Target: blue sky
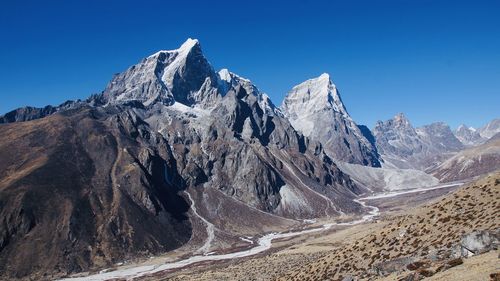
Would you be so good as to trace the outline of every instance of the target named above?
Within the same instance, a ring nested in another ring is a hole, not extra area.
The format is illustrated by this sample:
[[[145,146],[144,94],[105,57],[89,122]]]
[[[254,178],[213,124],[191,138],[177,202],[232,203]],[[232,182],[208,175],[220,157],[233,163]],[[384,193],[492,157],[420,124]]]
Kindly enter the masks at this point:
[[[443,120],[454,127],[462,123],[479,126],[500,115],[500,1],[381,0],[377,1],[268,1],[135,1],[116,0],[96,1],[4,1],[0,1],[0,114],[24,105],[42,106],[48,104],[58,104],[68,99],[84,98],[103,89],[114,73],[120,72],[156,50],[177,48],[188,37],[198,38],[207,57],[216,69],[225,68],[250,79],[262,90],[269,94],[276,104],[280,104],[286,92],[294,85],[325,72],[331,74],[350,113],[357,122],[372,127],[377,120],[385,120],[400,112],[405,112],[415,126]]]

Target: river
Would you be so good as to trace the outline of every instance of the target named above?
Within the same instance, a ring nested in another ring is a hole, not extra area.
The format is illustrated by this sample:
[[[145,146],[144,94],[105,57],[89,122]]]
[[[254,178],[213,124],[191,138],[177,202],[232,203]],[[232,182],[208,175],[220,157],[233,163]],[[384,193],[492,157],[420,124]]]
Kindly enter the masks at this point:
[[[328,223],[318,227],[303,230],[277,233],[270,233],[263,236],[258,239],[256,246],[248,249],[232,253],[208,255],[195,255],[188,258],[167,263],[119,268],[115,270],[107,272],[102,271],[97,274],[87,276],[62,279],[60,280],[83,281],[100,281],[118,278],[127,279],[131,279],[164,271],[185,267],[196,263],[208,261],[216,261],[246,257],[258,254],[271,248],[273,240],[277,239],[297,236],[305,234],[327,230],[335,226],[350,226],[359,224],[370,221],[381,213],[378,208],[367,204],[364,201],[408,194],[461,185],[463,183],[455,183],[427,188],[423,188],[408,190],[403,190],[380,194],[357,199],[353,200],[370,210],[362,218],[348,222],[336,223]]]

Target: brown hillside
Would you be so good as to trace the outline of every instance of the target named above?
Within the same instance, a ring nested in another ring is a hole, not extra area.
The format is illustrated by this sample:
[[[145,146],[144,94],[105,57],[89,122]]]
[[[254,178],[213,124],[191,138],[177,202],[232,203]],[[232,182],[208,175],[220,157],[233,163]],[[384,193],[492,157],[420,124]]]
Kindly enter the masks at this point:
[[[33,121],[0,125],[0,223],[0,279],[24,278],[49,279],[69,273],[112,264],[135,255],[148,255],[174,249],[188,241],[191,235],[191,226],[185,214],[189,206],[182,197],[176,195],[176,187],[164,182],[165,170],[175,176],[175,166],[166,143],[161,137],[149,132],[147,127],[130,113],[126,112],[115,114],[95,109],[82,109],[63,115],[59,114]]]
[[[365,233],[364,237],[357,239],[350,239],[327,255],[293,270],[282,276],[279,280],[341,280],[348,276],[369,280],[378,279],[392,274],[402,278],[409,275],[414,276],[416,271],[419,278],[407,280],[417,280],[421,277],[430,276],[463,261],[453,261],[453,252],[464,234],[480,230],[498,230],[500,226],[500,220],[498,216],[500,209],[500,171],[466,186],[434,203],[396,217],[390,217],[383,221],[383,227],[373,231]]]

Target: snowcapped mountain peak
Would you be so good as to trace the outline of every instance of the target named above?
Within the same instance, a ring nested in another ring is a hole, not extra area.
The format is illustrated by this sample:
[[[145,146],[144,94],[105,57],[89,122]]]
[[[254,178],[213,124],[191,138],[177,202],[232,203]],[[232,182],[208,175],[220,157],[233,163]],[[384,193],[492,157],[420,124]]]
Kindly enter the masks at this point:
[[[486,125],[478,130],[478,131],[481,136],[482,137],[488,139],[492,137],[498,133],[499,131],[500,133],[500,119],[496,118],[498,119],[494,119]]]
[[[486,125],[477,129],[473,127],[469,127],[464,124],[460,124],[454,132],[455,136],[465,145],[469,146],[473,146],[481,144],[485,142],[499,132],[500,132],[500,119],[494,119]]]
[[[188,38],[179,48],[170,50],[161,50],[149,56],[149,58],[155,57],[154,58],[160,57],[158,56],[165,53],[173,54],[172,53],[187,55],[192,49],[197,48],[201,48],[199,41],[196,39]]]
[[[306,81],[293,87],[291,91],[287,95],[282,105],[283,110],[289,107],[297,107],[296,109],[290,108],[288,109],[292,112],[301,112],[304,114],[309,114],[326,109],[332,109],[337,113],[343,115],[346,119],[351,119],[342,101],[336,86],[332,81],[329,74],[323,73],[318,77],[306,80]]]
[[[477,130],[477,129],[471,126],[467,126],[466,124],[462,124],[458,126],[456,130],[457,132],[460,131],[464,131],[464,130],[472,132],[476,132]]]
[[[198,40],[189,38],[177,49],[168,51],[160,51],[157,56],[160,63],[166,66],[162,69],[160,68],[161,79],[165,85],[171,89],[173,86],[174,78],[179,71],[183,71],[182,68],[186,68],[188,57],[198,57],[194,60],[200,61],[204,68],[208,65],[208,61],[204,58],[202,52],[201,47]]]
[[[328,73],[324,73],[319,76],[314,78],[309,79],[304,82],[300,84],[295,86],[294,88],[300,88],[306,86],[310,88],[312,90],[328,90],[335,89],[336,87],[334,83],[332,82],[331,77]],[[308,93],[310,94],[325,93],[324,91],[312,91]]]
[[[376,166],[381,165],[378,161],[378,156],[375,149],[362,133],[347,111],[341,99],[338,89],[332,81],[329,74],[323,73],[318,77],[307,80],[297,85],[290,90],[283,101],[281,106],[281,110],[288,119],[294,128],[305,136],[323,143],[327,151],[336,159],[352,163]]]
[[[470,146],[482,143],[484,140],[480,135],[475,128],[471,127],[469,127],[464,124],[460,124],[454,132],[454,135],[459,139],[462,144]]]
[[[181,46],[179,49],[180,50],[189,50],[196,46],[200,44],[198,39],[196,39],[188,38]]]
[[[321,80],[326,80],[330,81],[330,75],[327,73],[323,73],[317,78]]]
[[[219,97],[218,88],[218,78],[217,74],[203,54],[198,40],[189,38],[177,49],[160,51],[144,59],[140,62],[114,77],[101,96],[104,103],[121,103],[131,101],[138,101],[147,106],[158,102],[169,105],[176,101],[188,106],[197,104],[205,108],[211,107]]]

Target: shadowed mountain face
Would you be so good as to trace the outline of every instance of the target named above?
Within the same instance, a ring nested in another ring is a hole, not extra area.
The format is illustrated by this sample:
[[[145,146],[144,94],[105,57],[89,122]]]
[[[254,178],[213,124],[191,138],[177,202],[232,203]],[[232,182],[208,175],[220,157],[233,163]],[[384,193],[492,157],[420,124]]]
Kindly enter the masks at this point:
[[[186,213],[189,207],[185,199],[176,194],[183,180],[177,174],[175,161],[165,140],[162,136],[149,130],[147,125],[135,117],[133,113],[118,108],[100,109],[81,108],[34,121],[0,125],[2,133],[0,140],[0,223],[0,275],[19,278],[28,275],[42,277],[42,273],[77,272],[93,267],[106,265],[136,256],[150,255],[174,249],[187,242],[191,235],[191,226]],[[170,173],[173,180],[169,183],[164,180],[164,173]]]
[[[0,231],[0,275],[5,276],[39,276],[44,273],[57,275],[108,266],[125,259],[168,251],[190,242],[189,247],[200,242],[207,232],[199,217],[205,218],[217,229],[224,229],[223,237],[238,237],[252,231],[267,229],[263,225],[291,224],[283,218],[301,219],[360,212],[362,207],[352,200],[361,192],[348,176],[340,171],[318,142],[312,141],[297,132],[271,101],[248,80],[226,70],[215,72],[203,56],[199,42],[190,39],[178,49],[158,52],[114,77],[103,93],[92,96],[85,101],[70,102],[48,110],[17,109],[2,118],[0,139],[0,221],[3,225]],[[233,206],[238,206],[238,219],[234,214]],[[223,234],[215,232],[215,242]],[[193,201],[186,202],[185,191]],[[197,212],[190,210],[190,206],[196,205]],[[239,218],[250,218],[240,223]]]

